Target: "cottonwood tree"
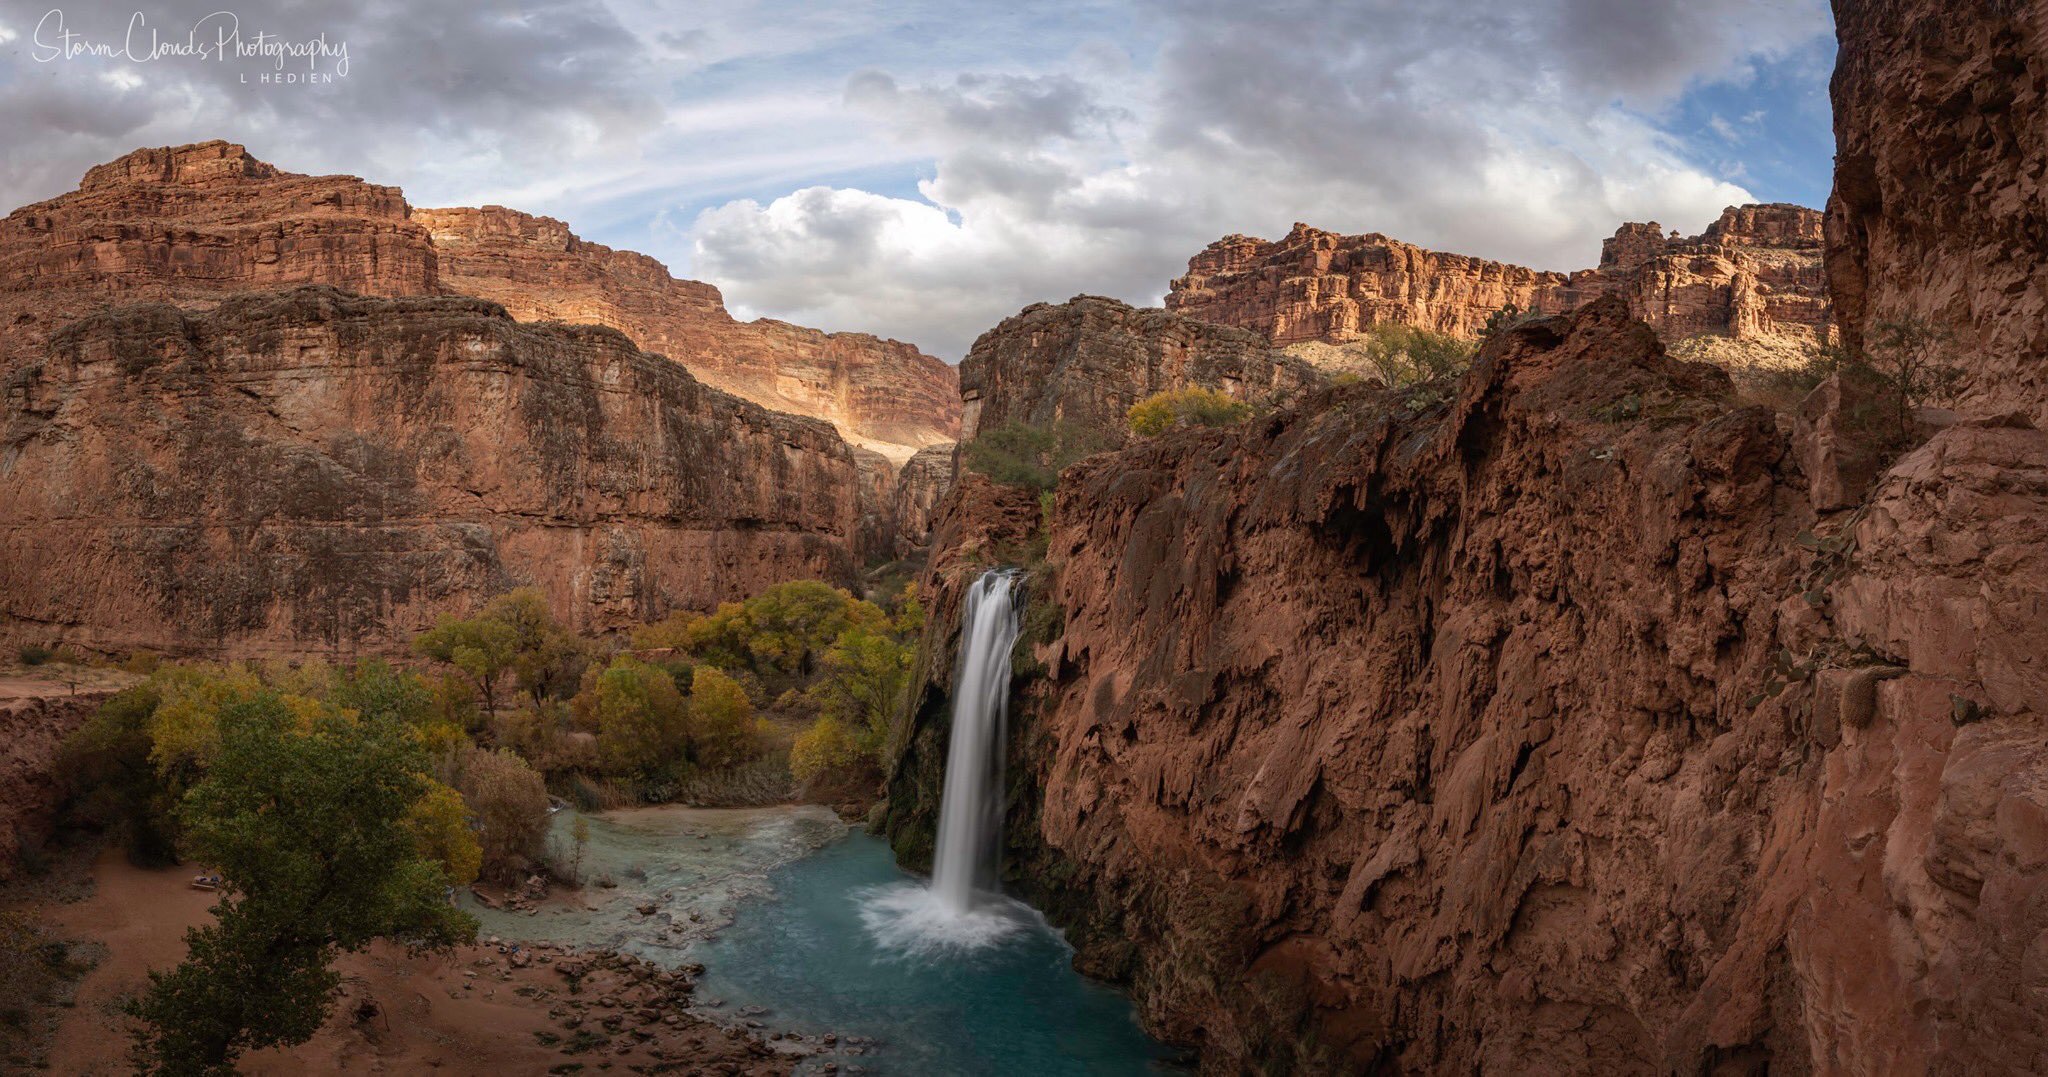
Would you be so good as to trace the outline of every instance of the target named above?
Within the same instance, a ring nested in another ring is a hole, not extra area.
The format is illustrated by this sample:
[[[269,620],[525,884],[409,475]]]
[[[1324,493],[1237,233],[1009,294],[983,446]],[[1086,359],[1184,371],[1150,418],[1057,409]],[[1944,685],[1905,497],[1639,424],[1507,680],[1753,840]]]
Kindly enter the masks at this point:
[[[349,713],[265,692],[224,705],[216,723],[219,739],[204,776],[185,796],[179,811],[185,852],[219,872],[225,897],[215,906],[215,923],[187,931],[188,957],[170,972],[151,972],[149,988],[129,1009],[143,1023],[136,1036],[139,1068],[162,1074],[231,1073],[233,1060],[245,1051],[306,1041],[321,1027],[339,986],[332,958],[386,937],[427,949],[474,938],[475,922],[443,901],[448,869],[422,850],[407,820],[429,789],[422,752],[401,721],[387,712]]]

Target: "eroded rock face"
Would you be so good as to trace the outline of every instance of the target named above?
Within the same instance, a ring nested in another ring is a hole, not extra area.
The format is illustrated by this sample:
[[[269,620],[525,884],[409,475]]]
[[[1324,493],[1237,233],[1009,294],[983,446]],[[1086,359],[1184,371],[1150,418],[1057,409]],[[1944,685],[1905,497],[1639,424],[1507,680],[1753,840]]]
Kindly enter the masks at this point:
[[[0,371],[36,360],[50,335],[76,317],[114,305],[159,300],[202,310],[231,293],[324,283],[363,293],[404,296],[440,293],[436,255],[426,228],[410,220],[401,191],[345,176],[310,177],[285,173],[252,157],[242,146],[217,141],[182,147],[142,150],[90,170],[76,192],[15,210],[0,223]]]
[[[828,334],[776,321],[737,322],[724,310],[717,288],[674,278],[653,258],[582,241],[561,222],[501,208],[413,210],[398,189],[346,176],[308,177],[280,171],[232,143],[216,142],[140,151],[89,171],[78,191],[17,210],[0,223],[0,352],[0,369],[37,358],[44,340],[70,319],[113,305],[156,299],[200,310],[231,294],[302,284],[326,284],[371,295],[466,294],[498,301],[520,320],[556,320],[617,328],[646,349],[682,362],[706,383],[772,408],[827,419],[854,441],[901,461],[923,445],[953,440],[958,429],[957,375],[952,367],[903,343],[859,334]]]
[[[54,829],[57,811],[67,791],[55,773],[55,765],[65,738],[84,724],[113,693],[104,690],[70,694],[22,695],[0,694],[0,882],[9,879],[18,871],[24,853],[39,849]]]
[[[896,477],[892,518],[897,530],[897,557],[903,557],[929,545],[938,507],[953,480],[955,445],[942,444],[923,448],[902,466]]]
[[[674,278],[653,258],[580,240],[560,221],[492,206],[479,209],[414,210],[412,218],[428,227],[441,260],[442,279],[450,290],[500,301],[520,320],[553,320],[609,326],[621,330],[646,349],[683,362],[701,381],[779,410],[826,418],[854,442],[900,463],[922,446],[954,440],[958,432],[958,376],[955,368],[904,343],[856,333],[831,334],[768,319],[742,324],[727,313],[715,286]]]
[[[1058,422],[1097,434],[1105,445],[1118,444],[1128,436],[1126,414],[1132,405],[1158,392],[1195,386],[1220,390],[1242,399],[1262,402],[1280,399],[1319,382],[1319,376],[1303,361],[1278,353],[1259,334],[1101,297],[1081,296],[1062,304],[1033,304],[979,337],[959,368],[964,402],[962,441],[1012,422],[1040,426]]]
[[[2048,1062],[2048,1018],[2037,1004],[2036,943],[2048,926],[2048,757],[2038,733],[2047,711],[2048,434],[2007,424],[1955,426],[1899,461],[1861,513],[1817,514],[1786,420],[1739,404],[1718,369],[1673,360],[1617,297],[1562,318],[1524,326],[1484,349],[1453,403],[1420,413],[1367,388],[1330,389],[1263,423],[1154,438],[1076,465],[1061,484],[1046,569],[1033,576],[1013,741],[1007,879],[1070,927],[1084,970],[1129,980],[1152,1029],[1200,1048],[1215,1073],[1262,1065],[1294,1072],[2027,1072]],[[926,587],[939,618],[962,584],[1034,528],[1028,495],[1005,500],[965,486],[949,499]],[[891,837],[913,863],[926,848],[950,667],[942,653],[925,661],[891,786]],[[1815,552],[1797,539],[1809,527],[1854,540]]]
[[[1191,259],[1187,275],[1173,281],[1166,308],[1208,321],[1255,329],[1281,345],[1310,341],[1341,343],[1378,324],[1407,324],[1470,339],[1476,338],[1491,314],[1507,305],[1555,314],[1607,294],[1623,296],[1635,316],[1653,325],[1668,342],[1704,337],[1746,342],[1760,356],[1819,342],[1830,320],[1821,257],[1821,215],[1802,207],[1776,204],[1731,207],[1699,237],[1666,236],[1657,223],[1623,225],[1604,245],[1599,268],[1563,274],[1427,250],[1377,234],[1343,236],[1299,224],[1278,243],[1231,235]]]
[[[1841,49],[1833,81],[1838,166],[1828,212],[1829,270],[1845,341],[1861,342],[1883,321],[1915,318],[1956,334],[1955,353],[1972,374],[1960,408],[1977,415],[2020,409],[2038,426],[2048,426],[2048,223],[2041,163],[2048,155],[2048,15],[2039,4],[2003,1],[1969,4],[1838,0],[1835,6]]]
[[[851,579],[857,535],[859,473],[850,449],[826,422],[777,413],[700,384],[681,366],[642,352],[615,329],[518,324],[497,305],[466,297],[366,298],[318,288],[226,299],[208,314],[150,305],[91,315],[57,332],[43,360],[17,368],[5,384],[7,425],[0,440],[0,621],[96,649],[276,655],[391,650],[443,612],[460,612],[511,586],[540,585],[560,614],[585,631],[622,627],[683,607],[702,608],[789,578]]]

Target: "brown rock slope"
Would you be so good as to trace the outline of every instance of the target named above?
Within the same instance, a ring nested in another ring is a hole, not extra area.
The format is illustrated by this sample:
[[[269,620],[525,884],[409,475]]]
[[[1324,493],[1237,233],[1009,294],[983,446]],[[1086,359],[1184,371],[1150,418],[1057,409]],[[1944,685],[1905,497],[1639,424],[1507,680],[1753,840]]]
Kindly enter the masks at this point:
[[[1126,413],[1134,403],[1161,391],[1199,386],[1257,402],[1281,399],[1320,380],[1305,362],[1278,353],[1256,333],[1100,297],[1080,296],[1061,304],[1033,304],[979,337],[960,366],[961,393],[964,400],[963,441],[1012,422],[1042,426],[1059,421],[1100,435],[1106,444],[1118,444],[1127,436]]]
[[[745,324],[730,317],[715,286],[674,278],[653,258],[580,240],[561,222],[493,206],[480,209],[415,210],[412,217],[431,231],[447,288],[498,301],[521,320],[553,320],[610,326],[626,333],[644,348],[683,362],[702,381],[773,408],[828,419],[855,443],[881,452],[899,465],[920,447],[953,440],[958,431],[958,376],[955,368],[904,343],[856,333],[830,334],[766,318]]]
[[[0,620],[9,636],[61,637],[93,648],[291,654],[316,646],[342,651],[390,649],[434,618],[516,585],[538,584],[581,629],[604,629],[738,596],[788,578],[849,579],[854,565],[857,471],[850,449],[825,422],[777,413],[700,384],[681,366],[641,352],[614,329],[516,323],[493,303],[459,297],[363,298],[318,288],[225,299],[209,314],[148,305],[89,316],[55,333],[44,358],[8,376],[0,463]]]
[[[1166,308],[1204,320],[1254,329],[1282,346],[1308,341],[1345,342],[1377,323],[1413,325],[1469,339],[1476,337],[1491,313],[1507,305],[1556,314],[1607,293],[1623,296],[1635,316],[1651,324],[1669,342],[1701,338],[1700,350],[1722,357],[1771,357],[1819,342],[1829,320],[1822,260],[1821,214],[1801,207],[1777,204],[1731,207],[1699,237],[1666,236],[1658,224],[1625,224],[1604,244],[1599,267],[1566,275],[1424,249],[1376,234],[1343,236],[1299,224],[1278,243],[1238,235],[1224,238],[1190,260],[1187,274],[1171,283]]]
[[[1072,929],[1084,969],[1130,980],[1148,1024],[1225,1073],[1254,1063],[1306,1072],[2021,1072],[2048,1064],[2035,939],[2048,937],[2048,673],[2048,434],[2012,426],[1957,425],[1902,459],[1861,512],[1816,519],[1783,422],[1764,408],[1738,406],[1720,370],[1666,358],[1654,334],[1613,297],[1489,344],[1451,404],[1416,412],[1397,396],[1355,387],[1326,392],[1261,424],[1154,439],[1077,465],[1061,485],[1047,568],[1033,576],[1011,753],[1010,880]],[[930,589],[939,614],[892,780],[889,827],[906,859],[927,856],[959,581],[1024,547],[1031,499],[963,486],[943,512]],[[1803,529],[1849,538],[1809,549]]]
[[[704,382],[769,407],[831,420],[850,438],[902,461],[922,445],[951,440],[957,431],[957,376],[950,366],[907,345],[859,334],[828,334],[775,321],[735,322],[714,287],[674,278],[652,258],[581,241],[561,222],[501,209],[412,210],[399,190],[347,176],[308,177],[280,171],[232,143],[219,142],[141,150],[89,171],[78,191],[17,210],[0,222],[0,342],[0,369],[33,360],[50,334],[73,318],[113,305],[156,299],[200,310],[230,294],[300,284],[325,284],[373,295],[470,294],[500,302],[521,320],[558,320],[620,329],[644,347],[684,363]]]

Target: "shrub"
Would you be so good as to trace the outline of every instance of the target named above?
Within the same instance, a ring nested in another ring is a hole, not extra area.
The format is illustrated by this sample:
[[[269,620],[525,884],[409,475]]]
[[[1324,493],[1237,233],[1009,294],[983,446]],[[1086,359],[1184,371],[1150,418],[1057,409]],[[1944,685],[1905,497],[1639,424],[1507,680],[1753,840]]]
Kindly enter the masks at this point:
[[[25,666],[39,666],[47,663],[54,657],[54,653],[48,648],[40,645],[23,645],[17,652],[18,660]]]
[[[1056,486],[1060,472],[1081,459],[1112,446],[1101,433],[1061,421],[1041,426],[1014,422],[980,433],[962,448],[962,465],[1001,484],[1047,490]]]
[[[1255,412],[1251,405],[1220,391],[1197,386],[1157,393],[1134,405],[1126,413],[1132,432],[1145,437],[1157,436],[1171,430],[1198,426],[1215,427],[1234,425],[1250,417]]]

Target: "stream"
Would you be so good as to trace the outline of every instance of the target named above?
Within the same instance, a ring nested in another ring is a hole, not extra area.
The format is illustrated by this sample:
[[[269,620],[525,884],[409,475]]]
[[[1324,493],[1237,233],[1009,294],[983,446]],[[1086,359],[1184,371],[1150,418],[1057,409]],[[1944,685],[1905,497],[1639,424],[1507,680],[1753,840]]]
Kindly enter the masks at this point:
[[[897,868],[886,842],[846,826],[823,808],[701,809],[667,806],[586,815],[585,888],[544,901],[532,913],[481,907],[465,899],[487,936],[613,948],[672,967],[694,962],[704,965],[696,993],[699,1011],[726,1025],[755,1020],[770,1028],[838,1037],[838,1051],[808,1058],[798,1072],[821,1073],[824,1061],[836,1061],[840,1072],[886,1075],[1117,1075],[1167,1072],[1168,1051],[1140,1031],[1128,996],[1073,972],[1070,947],[1039,915],[1013,900],[979,910],[1002,924],[970,946],[925,946],[891,935],[889,908],[924,890],[924,881]],[[565,809],[553,820],[552,840],[568,846],[576,813]]]

